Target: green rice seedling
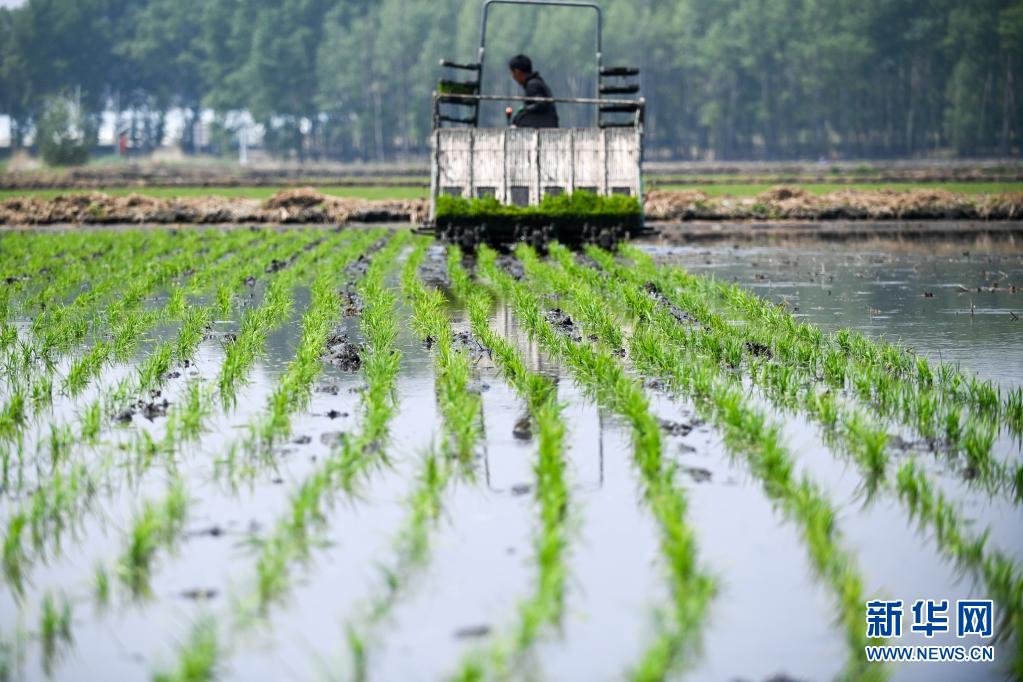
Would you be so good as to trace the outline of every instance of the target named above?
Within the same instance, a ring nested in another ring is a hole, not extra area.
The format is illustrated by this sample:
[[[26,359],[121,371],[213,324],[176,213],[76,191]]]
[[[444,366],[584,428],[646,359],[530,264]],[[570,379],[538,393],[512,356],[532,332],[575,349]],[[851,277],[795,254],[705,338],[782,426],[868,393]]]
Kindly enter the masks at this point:
[[[82,440],[87,443],[92,444],[96,444],[101,427],[101,404],[99,400],[95,400],[88,406],[83,414],[81,432]]]
[[[412,324],[420,338],[434,340],[436,346],[437,394],[446,429],[444,449],[449,449],[466,464],[470,462],[477,442],[481,434],[480,426],[482,402],[479,396],[468,389],[471,378],[470,363],[466,352],[453,350],[453,337],[443,294],[437,289],[427,289],[418,278],[418,270],[424,258],[428,242],[420,241],[407,260],[402,273],[402,289],[413,310]]]
[[[260,542],[256,566],[254,605],[258,613],[263,613],[287,591],[290,581],[288,573],[291,562],[306,556],[313,526],[325,519],[323,509],[329,494],[339,487],[351,493],[357,475],[384,460],[390,420],[396,410],[394,389],[402,353],[394,346],[397,335],[396,309],[397,297],[385,286],[385,278],[397,256],[409,241],[409,232],[397,232],[373,257],[366,274],[357,286],[364,305],[359,325],[366,341],[361,368],[366,385],[362,398],[362,425],[359,433],[346,435],[339,447],[308,476],[291,496],[287,510],[277,521],[268,536]],[[248,623],[254,614],[243,611],[241,620]]]
[[[478,271],[511,300],[525,327],[551,354],[564,360],[578,380],[607,408],[619,413],[630,423],[633,433],[634,459],[644,481],[644,497],[661,529],[662,555],[666,561],[672,596],[672,617],[669,624],[647,650],[631,676],[636,679],[663,678],[677,663],[686,646],[696,634],[705,608],[714,590],[713,581],[699,571],[692,532],[685,524],[685,501],[673,480],[673,471],[663,466],[661,456],[660,427],[650,412],[641,386],[626,375],[620,363],[607,352],[574,342],[557,332],[541,313],[540,300],[527,287],[499,269],[496,264],[496,253],[487,247],[478,251]]]
[[[44,595],[41,605],[39,635],[42,646],[43,667],[47,675],[51,674],[59,646],[71,643],[71,627],[72,609],[71,604],[65,595],[56,596],[48,591]]]
[[[1018,436],[1023,433],[1023,387],[1019,387],[1009,392],[1006,402],[1006,420],[1012,432]]]
[[[1007,401],[1003,404],[997,388],[991,383],[972,378],[968,380],[953,365],[941,364],[934,368],[924,359],[916,356],[910,349],[880,340],[868,340],[860,334],[842,330],[829,337],[812,325],[796,321],[791,315],[747,292],[737,285],[691,275],[678,268],[657,267],[657,278],[705,299],[712,295],[726,304],[729,312],[737,312],[754,324],[747,326],[764,334],[791,338],[793,354],[778,353],[786,359],[805,360],[812,357],[827,358],[830,351],[837,351],[847,358],[851,372],[860,376],[860,383],[853,385],[859,397],[868,402],[875,396],[868,389],[868,379],[880,379],[911,395],[921,391],[936,391],[942,400],[959,402],[976,416],[991,419],[1007,414]],[[634,246],[624,246],[621,252],[648,273],[653,266],[650,257]],[[895,406],[894,395],[882,391],[878,402],[889,412]],[[824,352],[815,356],[813,346]],[[914,416],[913,423],[927,423]],[[863,371],[870,371],[867,377],[862,376]],[[815,331],[799,332],[800,328]],[[819,343],[812,340],[819,334]],[[1006,425],[1013,428],[1007,418]],[[915,400],[909,406],[916,407]]]
[[[21,594],[24,576],[24,564],[26,557],[23,541],[23,536],[29,524],[29,516],[23,512],[19,511],[12,514],[8,520],[3,545],[3,562],[4,576],[16,594]]]
[[[16,439],[26,421],[25,406],[26,402],[24,394],[16,388],[0,412],[0,442],[9,442]]]
[[[848,416],[843,426],[844,430],[848,433],[854,447],[858,449],[860,460],[864,462],[869,476],[868,482],[872,488],[879,484],[884,479],[887,463],[885,449],[888,439],[887,433],[882,430],[877,430],[866,424],[858,413],[853,413]]]
[[[77,433],[96,433],[96,406],[102,403],[102,414],[116,414],[139,393],[160,386],[175,354],[180,354],[176,359],[183,361],[189,358],[202,338],[203,328],[209,318],[209,311],[195,308],[193,313],[187,313],[176,341],[158,345],[149,358],[144,362],[137,381],[125,379],[111,393],[94,403],[88,417],[79,422]],[[201,415],[196,414],[196,402],[194,391],[190,399],[177,406],[168,417],[168,429],[176,429],[174,439],[157,443],[146,431],[136,435],[129,449],[135,456],[135,473],[139,474],[147,469],[158,453],[172,453],[175,441],[194,437],[201,421],[210,411],[208,395],[203,397]],[[39,507],[38,503],[48,501],[48,496],[36,495],[27,507],[34,510],[34,518],[49,519],[55,524],[64,524],[75,510],[80,510],[91,488],[80,486],[70,490],[60,490],[66,504],[58,506],[47,503]],[[75,442],[73,436],[76,432],[71,425],[54,425],[50,440],[52,461],[65,461]],[[40,553],[45,545],[59,542],[60,533],[46,533],[37,522],[32,528],[39,529],[37,546]],[[233,278],[240,286],[244,286],[244,281],[226,268],[221,275]],[[105,467],[106,457],[92,462],[99,470]],[[46,515],[38,514],[41,509]]]
[[[585,296],[588,287],[591,294],[599,290],[613,306],[629,310],[637,323],[629,342],[630,356],[643,374],[668,381],[670,385],[694,399],[700,412],[722,429],[726,445],[733,454],[743,453],[769,496],[801,527],[809,554],[815,568],[832,586],[840,605],[851,654],[846,673],[856,677],[882,676],[879,671],[866,669],[860,660],[864,643],[862,617],[863,589],[852,556],[841,548],[834,521],[835,513],[821,490],[807,478],[796,479],[792,461],[782,445],[779,427],[768,424],[763,414],[749,406],[733,374],[721,369],[721,358],[697,351],[693,344],[685,342],[687,331],[637,284],[629,285],[619,278],[600,278],[596,273],[576,267],[573,256],[555,244],[550,253],[571,274],[572,288],[561,291],[569,297],[562,302],[572,307],[571,296]],[[656,648],[650,650],[647,662],[638,669],[637,677],[657,678],[658,660]],[[834,401],[830,395],[812,392],[818,411],[834,411]],[[772,372],[772,381],[786,385],[788,372]],[[607,254],[593,250],[592,257],[607,264]],[[752,368],[762,372],[765,366],[754,362]]]
[[[986,478],[990,476],[989,467],[994,464],[990,454],[996,434],[993,428],[989,425],[974,421],[969,424],[963,437],[964,451],[968,464],[976,474]]]
[[[52,405],[53,390],[52,377],[49,375],[40,376],[32,385],[31,390],[31,403],[36,413],[45,407]]]
[[[624,246],[621,250],[632,259],[633,267],[623,268],[608,253],[590,248],[587,253],[606,270],[636,284],[653,283],[662,295],[703,322],[703,327],[694,327],[684,340],[687,345],[711,354],[720,361],[719,347],[723,340],[711,341],[704,337],[719,336],[725,339],[735,336],[744,337],[751,343],[774,348],[775,356],[771,363],[787,365],[787,370],[766,369],[764,365],[752,365],[750,376],[774,400],[785,406],[794,407],[794,399],[812,415],[818,416],[818,401],[809,391],[786,390],[783,373],[795,372],[801,380],[814,381],[817,376],[808,368],[802,368],[794,354],[792,363],[782,363],[782,357],[788,357],[787,347],[793,347],[812,335],[797,331],[802,327],[789,316],[783,316],[766,306],[755,296],[735,287],[728,287],[723,295],[744,311],[755,307],[789,338],[768,338],[754,325],[737,326],[724,321],[699,300],[700,291],[710,286],[705,278],[696,278],[673,269],[657,268],[649,257],[634,247]],[[868,357],[876,364],[847,363],[847,376],[854,393],[862,400],[884,414],[904,419],[926,438],[934,439],[943,423],[942,410],[955,409],[962,401],[941,399],[931,388],[920,388],[896,381],[893,374],[881,365],[884,347],[867,340],[857,333],[841,334],[840,347],[847,348],[850,356]],[[882,430],[878,425],[867,429],[841,429],[834,434],[846,449],[855,456],[874,487],[879,483],[880,461],[877,450],[862,438],[869,430],[879,434],[877,438],[866,440],[876,443]],[[981,473],[972,485],[980,485],[992,492],[1013,490],[1011,470],[988,455]],[[862,427],[873,421],[851,406],[837,405],[841,422],[853,421]],[[957,439],[947,444],[954,451],[964,446]],[[587,276],[584,270],[574,266],[573,275]]]
[[[908,507],[911,515],[923,527],[933,529],[937,544],[959,567],[984,583],[987,593],[1001,609],[1002,636],[1012,639],[1011,649],[1013,657],[1009,668],[1014,671],[1023,670],[1023,577],[1015,561],[998,550],[987,547],[987,532],[972,536],[967,531],[968,525],[962,518],[959,510],[929,483],[925,474],[914,461],[910,460],[901,466],[896,477],[898,495]]]
[[[106,569],[102,564],[98,563],[94,569],[93,592],[96,604],[98,608],[104,608],[109,604],[110,596],[110,586],[109,575]]]
[[[259,438],[267,444],[290,434],[290,415],[305,406],[309,400],[312,384],[322,368],[320,357],[334,323],[340,314],[341,302],[336,280],[337,276],[373,242],[378,240],[382,234],[378,231],[368,231],[353,238],[341,248],[334,252],[321,269],[311,288],[311,302],[302,319],[302,336],[294,359],[289,365],[269,400],[267,417],[254,430]]]
[[[74,433],[69,425],[65,425],[51,424],[48,442],[49,448],[49,458],[52,466],[55,466],[67,459],[67,454],[71,449],[75,442]]]
[[[138,370],[138,379],[137,384],[141,392],[152,388],[160,384],[164,376],[170,370],[173,357],[174,347],[168,343],[159,345],[156,349],[143,363]]]
[[[216,622],[210,617],[204,617],[193,625],[189,638],[179,649],[177,665],[172,671],[154,673],[154,681],[159,682],[209,682],[217,678],[218,659],[221,653],[217,633]]]
[[[149,596],[149,578],[153,559],[161,547],[172,547],[183,529],[187,512],[188,501],[184,486],[180,479],[175,479],[172,483],[164,499],[159,502],[147,501],[133,523],[126,547],[119,560],[119,573],[122,581],[132,592],[136,596]]]
[[[448,255],[449,272],[456,296],[466,302],[474,334],[488,348],[498,368],[526,401],[534,421],[539,444],[539,457],[536,467],[538,500],[541,507],[541,530],[536,539],[536,553],[538,566],[537,591],[520,605],[518,622],[509,637],[496,640],[488,658],[497,677],[506,676],[511,659],[523,653],[532,643],[543,625],[557,623],[563,610],[565,527],[567,498],[562,451],[564,428],[560,418],[560,409],[550,380],[527,371],[517,350],[489,327],[488,318],[491,302],[488,296],[472,284],[460,263],[460,252],[453,248]],[[399,538],[399,562],[385,575],[387,588],[381,600],[372,608],[370,619],[373,623],[383,617],[398,594],[408,570],[423,560],[427,543],[426,527],[439,513],[440,495],[449,474],[446,462],[431,455],[425,459],[419,485],[413,494],[411,515]],[[421,260],[419,248],[406,263],[403,275],[406,292],[414,300],[414,325],[422,336],[436,336],[438,348],[450,332],[439,327],[448,325],[443,309],[431,307],[438,298],[419,288],[416,271]],[[368,647],[365,638],[350,625],[349,632],[360,646],[351,648],[355,679],[364,671]],[[459,680],[482,668],[482,659],[471,653],[463,662],[458,674]]]
[[[387,567],[381,567],[383,590],[369,602],[363,630],[367,630],[383,621],[399,597],[414,572],[427,561],[429,552],[429,531],[440,516],[442,505],[442,495],[448,484],[452,468],[449,460],[430,451],[423,458],[416,484],[407,501],[408,514],[399,531],[395,542],[396,560]],[[362,631],[351,621],[347,627],[353,662],[353,676],[358,680],[364,673],[369,651],[369,634]]]

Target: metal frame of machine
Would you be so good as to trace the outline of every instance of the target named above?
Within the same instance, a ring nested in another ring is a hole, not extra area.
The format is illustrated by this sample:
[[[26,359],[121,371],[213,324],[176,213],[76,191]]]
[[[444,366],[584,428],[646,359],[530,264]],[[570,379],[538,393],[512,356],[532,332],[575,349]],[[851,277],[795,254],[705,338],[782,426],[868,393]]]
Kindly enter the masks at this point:
[[[638,97],[639,84],[628,80],[638,78],[639,70],[632,67],[604,67],[602,51],[603,14],[597,4],[546,0],[486,0],[482,10],[478,62],[467,64],[441,60],[443,67],[475,73],[475,80],[441,80],[433,98],[430,221],[438,237],[470,246],[479,241],[544,241],[552,235],[567,243],[586,241],[614,241],[642,229],[642,214],[622,225],[605,224],[559,225],[535,216],[528,221],[494,220],[484,225],[439,219],[436,214],[437,197],[443,194],[468,198],[494,197],[503,204],[523,206],[538,205],[546,196],[586,190],[602,196],[621,194],[642,198],[642,160],[644,100]],[[532,98],[480,94],[486,54],[486,33],[490,7],[495,4],[564,7],[596,11],[596,92],[593,98]],[[549,102],[595,107],[597,125],[587,128],[479,128],[479,105],[485,101],[522,102]]]

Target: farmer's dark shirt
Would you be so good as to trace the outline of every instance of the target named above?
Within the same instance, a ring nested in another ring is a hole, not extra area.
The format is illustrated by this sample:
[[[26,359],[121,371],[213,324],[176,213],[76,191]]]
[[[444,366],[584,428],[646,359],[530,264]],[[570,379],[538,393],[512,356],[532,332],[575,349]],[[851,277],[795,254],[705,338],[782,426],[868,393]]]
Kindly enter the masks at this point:
[[[559,123],[555,104],[548,102],[532,102],[525,105],[513,118],[512,123],[519,127],[532,127],[536,128],[553,127],[558,127]],[[553,97],[550,89],[538,73],[534,72],[527,77],[523,86],[526,97],[540,97],[549,98]]]

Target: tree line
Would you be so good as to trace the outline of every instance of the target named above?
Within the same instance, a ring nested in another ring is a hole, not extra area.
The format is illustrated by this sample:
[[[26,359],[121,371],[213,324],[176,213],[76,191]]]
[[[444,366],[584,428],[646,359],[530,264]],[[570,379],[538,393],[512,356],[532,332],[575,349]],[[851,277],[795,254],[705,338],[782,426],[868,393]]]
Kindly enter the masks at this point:
[[[604,0],[604,62],[640,66],[642,93],[647,98],[646,141],[648,156],[681,159],[879,158],[930,155],[1014,156],[1023,149],[1023,0],[681,0]],[[274,152],[311,158],[384,160],[426,153],[431,125],[431,94],[442,71],[437,60],[474,61],[477,55],[480,0],[30,0],[15,9],[0,9],[0,112],[11,117],[16,145],[52,114],[55,100],[74,101],[83,135],[94,137],[99,114],[113,111],[130,126],[136,145],[155,145],[164,135],[168,111],[180,109],[191,123],[206,109],[216,113],[214,128],[223,148],[233,143],[233,112],[246,111],[265,129],[265,145]],[[558,95],[592,95],[595,83],[592,15],[574,10],[496,6],[490,28],[483,89],[491,93],[515,93],[503,65],[513,53],[527,52]],[[179,144],[187,151],[195,150],[194,125],[186,125]],[[497,107],[484,112],[488,123],[504,124]],[[585,114],[566,110],[566,122],[586,124]]]

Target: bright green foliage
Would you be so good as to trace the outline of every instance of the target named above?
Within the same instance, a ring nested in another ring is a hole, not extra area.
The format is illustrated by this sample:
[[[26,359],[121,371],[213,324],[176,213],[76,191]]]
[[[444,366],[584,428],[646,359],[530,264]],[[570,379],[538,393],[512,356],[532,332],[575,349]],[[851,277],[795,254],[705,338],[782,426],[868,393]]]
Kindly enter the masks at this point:
[[[177,667],[171,671],[158,673],[153,677],[156,682],[208,682],[216,678],[217,666],[220,649],[215,621],[211,618],[202,618],[192,628],[188,641],[183,644],[179,652]]]
[[[71,644],[71,627],[72,609],[71,604],[67,597],[63,594],[58,597],[48,591],[44,596],[42,601],[39,631],[39,637],[42,643],[43,659],[43,666],[49,676],[54,665],[58,647],[63,644]]]
[[[608,352],[595,347],[574,342],[559,333],[545,317],[539,298],[524,285],[516,281],[496,266],[496,253],[485,247],[479,251],[479,273],[495,284],[511,301],[529,333],[553,355],[564,360],[580,383],[587,387],[601,405],[621,415],[631,426],[635,461],[644,482],[644,497],[660,527],[662,554],[666,563],[672,598],[669,617],[654,643],[649,646],[631,676],[640,680],[663,679],[680,661],[685,650],[692,645],[707,605],[714,591],[714,583],[698,566],[692,530],[685,525],[686,503],[674,480],[675,471],[662,465],[660,426],[649,410],[647,399],[639,383],[627,375],[621,363]],[[528,258],[528,251],[520,249],[519,254]]]
[[[564,442],[565,427],[556,389],[550,379],[527,370],[520,353],[508,340],[494,331],[489,324],[492,300],[486,291],[474,286],[461,263],[461,251],[451,246],[448,256],[448,270],[454,293],[466,304],[474,335],[488,349],[498,369],[525,401],[536,429],[538,455],[534,470],[536,478],[536,497],[540,507],[540,529],[533,543],[538,570],[535,592],[520,605],[518,623],[509,640],[497,640],[490,659],[497,676],[505,676],[513,666],[513,659],[526,651],[538,636],[542,627],[560,624],[564,609],[564,593],[567,576],[565,561],[568,545],[569,492],[565,474]],[[471,654],[463,662],[456,677],[459,681],[482,678],[482,661]]]
[[[420,338],[427,339],[436,345],[437,383],[438,397],[446,425],[446,437],[442,449],[457,455],[465,464],[470,464],[474,454],[474,447],[480,436],[481,401],[479,395],[469,391],[471,376],[470,361],[465,351],[456,351],[453,347],[453,335],[447,313],[444,295],[436,288],[427,289],[418,278],[418,270],[423,260],[429,242],[421,240],[406,262],[402,274],[403,291],[413,308],[412,324]]]
[[[187,495],[183,483],[179,480],[174,480],[171,485],[164,499],[158,502],[147,501],[133,523],[128,536],[127,545],[119,561],[119,574],[122,581],[136,596],[147,596],[149,592],[149,579],[153,561],[159,549],[173,547],[183,529],[186,518],[188,502]]]
[[[350,492],[358,475],[371,467],[386,462],[384,455],[390,420],[396,410],[394,389],[402,353],[395,347],[397,324],[395,319],[396,295],[385,286],[385,277],[392,267],[395,258],[408,241],[408,232],[399,232],[390,239],[386,246],[375,254],[366,274],[357,287],[364,304],[360,328],[366,340],[362,358],[362,373],[367,385],[363,393],[363,419],[361,432],[345,437],[339,449],[297,487],[292,495],[287,510],[261,543],[256,565],[255,601],[258,610],[264,612],[285,593],[290,583],[289,568],[291,563],[307,555],[313,526],[324,522],[326,502],[338,486]]]
[[[642,209],[638,199],[634,197],[621,195],[600,196],[589,191],[577,191],[571,194],[548,195],[536,206],[521,206],[501,204],[495,197],[489,197],[469,199],[444,195],[438,196],[436,202],[436,217],[481,218],[500,216],[548,216],[568,219],[605,216],[612,217],[632,217],[641,213]]]
[[[843,548],[835,522],[836,514],[822,490],[809,478],[796,476],[794,461],[782,442],[780,427],[769,423],[763,413],[750,405],[730,368],[739,365],[723,356],[699,350],[708,346],[699,342],[699,334],[712,334],[694,325],[684,326],[639,284],[626,277],[608,277],[576,264],[573,254],[556,245],[551,249],[562,270],[541,264],[527,252],[522,253],[530,275],[534,271],[564,297],[562,301],[573,306],[584,323],[600,329],[600,318],[590,320],[575,300],[600,294],[628,309],[636,324],[628,344],[630,355],[642,373],[668,381],[674,389],[692,398],[703,415],[714,422],[724,435],[725,444],[733,454],[744,456],[768,495],[801,528],[813,566],[832,587],[841,610],[841,617],[849,646],[847,672],[859,680],[883,675],[883,669],[863,667],[862,651],[867,642],[862,624],[863,586],[852,556]],[[611,272],[617,269],[610,254],[593,248],[589,255]],[[781,387],[789,385],[789,379],[779,379]],[[784,397],[791,393],[784,387],[779,392]]]

